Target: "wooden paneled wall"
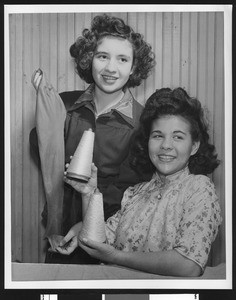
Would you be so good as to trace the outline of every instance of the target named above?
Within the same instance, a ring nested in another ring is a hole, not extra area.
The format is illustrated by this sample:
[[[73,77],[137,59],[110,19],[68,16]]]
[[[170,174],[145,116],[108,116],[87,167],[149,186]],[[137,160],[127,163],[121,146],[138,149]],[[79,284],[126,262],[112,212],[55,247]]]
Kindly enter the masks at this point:
[[[36,102],[35,91],[31,84],[31,76],[34,70],[40,67],[47,75],[53,85],[59,92],[77,89],[84,89],[87,85],[75,74],[73,62],[69,54],[69,47],[81,33],[82,29],[90,26],[91,19],[96,15],[91,13],[62,14],[55,13],[29,14],[11,14],[9,19],[10,37],[10,97],[11,117],[10,121],[11,147],[11,169],[12,243],[12,260],[24,262],[43,262],[45,242],[43,238],[44,229],[41,223],[41,214],[45,200],[44,195],[41,176],[34,161],[30,155],[29,142],[29,133],[34,126],[35,106]],[[225,212],[224,179],[224,57],[223,51],[224,37],[223,12],[149,12],[137,13],[112,13],[122,18],[137,31],[143,34],[146,40],[151,44],[156,55],[157,64],[153,73],[148,79],[133,91],[137,100],[143,104],[156,88],[169,87],[173,88],[179,86],[185,88],[190,95],[198,97],[202,104],[208,107],[211,126],[211,139],[215,144],[222,162],[220,166],[213,175],[214,180],[221,203],[223,217]],[[215,265],[225,260],[225,234],[223,222],[212,252],[211,263]]]

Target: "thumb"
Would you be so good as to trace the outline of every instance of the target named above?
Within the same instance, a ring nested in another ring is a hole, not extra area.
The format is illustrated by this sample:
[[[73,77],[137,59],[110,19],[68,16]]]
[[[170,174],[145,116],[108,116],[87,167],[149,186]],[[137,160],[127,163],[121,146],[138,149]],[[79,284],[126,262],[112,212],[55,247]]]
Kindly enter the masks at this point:
[[[70,230],[65,237],[60,241],[59,246],[62,247],[71,240],[74,236],[74,235]]]

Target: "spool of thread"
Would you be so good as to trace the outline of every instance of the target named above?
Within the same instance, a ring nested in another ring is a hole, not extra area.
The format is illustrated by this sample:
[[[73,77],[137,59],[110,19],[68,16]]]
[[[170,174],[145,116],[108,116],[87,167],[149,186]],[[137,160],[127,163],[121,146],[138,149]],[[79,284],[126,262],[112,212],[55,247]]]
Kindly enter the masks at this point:
[[[104,220],[103,199],[103,197],[101,193],[97,189],[90,199],[90,202],[84,219],[83,222],[82,228],[79,235],[79,239],[82,241],[83,238],[87,238],[102,243],[106,241],[105,225]]]
[[[85,130],[80,141],[68,167],[66,175],[69,178],[87,182],[91,176],[91,166],[93,157],[93,153],[94,141],[95,135],[91,128],[90,130]]]

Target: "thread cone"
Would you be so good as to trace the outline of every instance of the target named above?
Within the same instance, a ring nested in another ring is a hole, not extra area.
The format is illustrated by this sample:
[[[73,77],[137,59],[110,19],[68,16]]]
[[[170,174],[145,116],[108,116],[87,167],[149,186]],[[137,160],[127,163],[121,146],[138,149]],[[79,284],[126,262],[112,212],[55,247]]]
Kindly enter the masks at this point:
[[[103,201],[103,197],[101,193],[100,193],[97,189],[91,198],[87,211],[87,212],[83,221],[83,225],[79,235],[79,239],[82,240],[83,238],[87,238],[102,243],[106,241],[105,227],[104,218]]]
[[[69,166],[67,170],[67,175],[65,175],[69,178],[76,179],[82,181],[88,181],[91,176],[91,167],[93,156],[94,139],[95,135],[93,131],[90,128],[89,130],[85,130],[82,137],[72,158]]]

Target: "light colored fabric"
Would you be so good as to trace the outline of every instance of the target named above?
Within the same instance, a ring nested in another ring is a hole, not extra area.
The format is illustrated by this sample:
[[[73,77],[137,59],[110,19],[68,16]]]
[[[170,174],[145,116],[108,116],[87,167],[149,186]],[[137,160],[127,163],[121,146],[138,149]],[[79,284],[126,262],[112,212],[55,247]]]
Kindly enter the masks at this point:
[[[66,116],[66,111],[63,103],[60,97],[51,84],[48,83],[44,73],[38,89],[36,104],[36,127],[38,138],[39,151],[40,157],[42,174],[46,198],[48,215],[47,220],[47,224],[45,233],[45,237],[48,237],[52,235],[61,234],[62,224],[62,214],[63,206],[64,186],[63,179],[65,163],[64,152],[64,124]]]
[[[121,210],[107,220],[106,225],[106,233],[108,243],[123,251],[131,251],[150,252],[171,250],[174,249],[186,257],[196,262],[203,268],[205,267],[212,243],[216,237],[221,220],[219,203],[216,195],[214,186],[208,177],[201,175],[194,175],[189,173],[188,167],[173,175],[167,176],[164,181],[156,173],[150,181],[142,183],[129,188],[125,192],[122,201]]]

